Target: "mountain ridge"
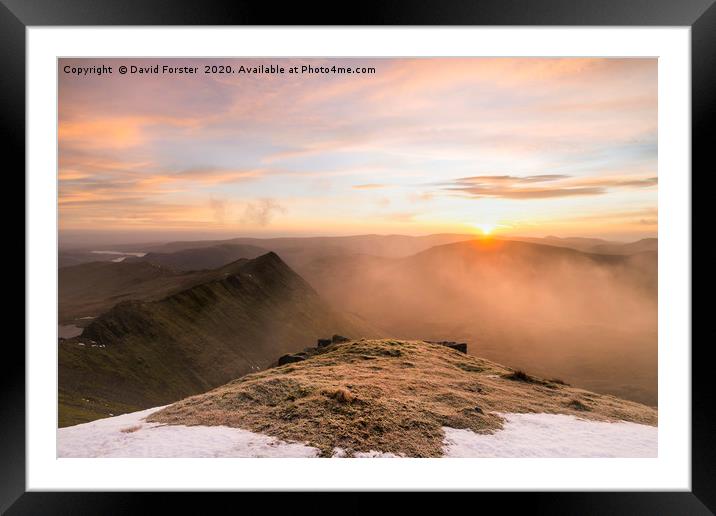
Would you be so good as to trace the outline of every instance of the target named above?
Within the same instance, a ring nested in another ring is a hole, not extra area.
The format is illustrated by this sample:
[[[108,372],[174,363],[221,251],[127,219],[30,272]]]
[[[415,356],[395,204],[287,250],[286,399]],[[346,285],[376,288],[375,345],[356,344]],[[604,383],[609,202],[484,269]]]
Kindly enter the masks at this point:
[[[180,271],[206,270],[218,268],[241,258],[252,259],[268,252],[268,250],[254,245],[226,244],[218,244],[204,248],[190,248],[168,253],[150,252],[141,257],[129,257],[123,261],[128,262],[142,261],[164,266]]]
[[[119,412],[165,404],[185,396],[206,390],[243,374],[268,366],[277,355],[299,350],[313,343],[317,337],[330,332],[370,334],[373,330],[359,321],[343,316],[326,304],[307,282],[292,270],[274,253],[268,253],[253,260],[240,260],[220,269],[207,281],[154,300],[133,300],[123,301],[89,323],[80,336],[59,341],[60,426]]]

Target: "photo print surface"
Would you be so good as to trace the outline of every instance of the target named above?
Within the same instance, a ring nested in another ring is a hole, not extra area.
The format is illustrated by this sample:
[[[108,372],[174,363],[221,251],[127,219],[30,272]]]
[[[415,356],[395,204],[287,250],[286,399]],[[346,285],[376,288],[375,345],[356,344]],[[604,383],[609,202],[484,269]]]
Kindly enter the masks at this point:
[[[657,59],[637,58],[442,58],[59,59],[58,453],[59,457],[655,457],[657,453],[657,181]]]

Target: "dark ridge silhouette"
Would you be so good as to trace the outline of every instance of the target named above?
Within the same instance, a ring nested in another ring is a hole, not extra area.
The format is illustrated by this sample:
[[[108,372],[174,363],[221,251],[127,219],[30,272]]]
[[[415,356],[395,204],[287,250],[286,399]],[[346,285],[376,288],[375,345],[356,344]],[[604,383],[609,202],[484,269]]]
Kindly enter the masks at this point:
[[[350,335],[368,336],[374,332],[360,320],[341,315],[324,302],[312,288],[274,253],[268,253],[253,260],[240,260],[215,271],[202,282],[157,300],[147,301],[133,300],[121,302],[90,323],[79,337],[59,341],[59,359],[60,427],[123,412],[161,405],[212,388],[244,374],[264,368],[282,354],[297,351],[314,343],[318,336],[339,331]]]

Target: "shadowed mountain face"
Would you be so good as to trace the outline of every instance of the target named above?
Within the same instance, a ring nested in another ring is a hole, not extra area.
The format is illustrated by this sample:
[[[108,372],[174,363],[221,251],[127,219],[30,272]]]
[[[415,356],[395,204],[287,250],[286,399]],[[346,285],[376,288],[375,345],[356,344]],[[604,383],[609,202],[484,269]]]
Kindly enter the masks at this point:
[[[621,255],[587,254],[568,248],[492,239],[485,239],[439,246],[406,258],[390,259],[367,256],[335,257],[318,260],[300,270],[302,275],[327,299],[340,309],[358,314],[380,327],[384,334],[398,338],[463,340],[469,342],[472,353],[540,374],[558,376],[578,386],[609,393],[649,404],[656,405],[657,309],[657,256],[655,252]]]
[[[177,251],[172,253],[149,253],[142,257],[128,257],[118,263],[107,261],[97,261],[66,267],[61,267],[58,272],[59,294],[59,319],[61,323],[73,323],[83,325],[82,318],[95,317],[122,301],[159,299],[177,291],[221,276],[242,260],[253,259],[268,252],[264,249],[255,246],[225,244]]]
[[[630,255],[638,253],[651,252],[657,253],[658,249],[658,239],[654,238],[647,238],[635,242],[623,244],[608,243],[597,245],[591,248],[589,252],[607,254],[625,254]]]
[[[103,313],[122,301],[133,300],[157,300],[184,289],[218,278],[240,266],[245,260],[240,260],[219,269],[193,272],[181,272],[159,265],[138,259],[136,261],[110,262],[92,262],[58,269],[59,322],[76,322],[83,318],[93,318]]]
[[[251,245],[262,247],[277,252],[283,251],[288,254],[295,253],[316,256],[324,256],[330,254],[344,254],[367,253],[390,257],[407,256],[434,246],[471,239],[471,235],[447,234],[438,234],[418,237],[401,235],[362,235],[339,237],[295,237],[259,239],[255,238],[239,238],[221,241],[189,242],[173,242],[150,248],[151,252],[173,252],[185,249],[214,246],[218,244]]]
[[[268,252],[266,249],[251,245],[229,244],[221,244],[208,247],[186,249],[168,253],[151,252],[142,257],[136,257],[126,258],[126,262],[143,261],[180,271],[204,270],[218,268],[240,259],[253,259]]]
[[[509,238],[508,240],[520,241],[561,247],[565,247],[589,253],[600,254],[616,254],[629,255],[637,253],[650,251],[654,252],[658,251],[658,238],[646,238],[633,242],[628,243],[609,241],[601,239],[592,238],[572,237],[561,238],[559,237],[549,236],[542,238],[518,237]]]
[[[281,354],[299,350],[315,343],[317,337],[339,333],[358,336],[369,336],[371,331],[366,324],[340,315],[321,300],[314,290],[273,252],[252,260],[243,260],[203,276],[204,281],[197,283],[197,275],[191,275],[193,285],[154,301],[124,301],[91,322],[79,337],[59,341],[60,426],[66,426],[116,413],[160,405],[212,388],[244,374],[266,367]],[[163,270],[154,281],[166,280]],[[176,279],[176,273],[169,272],[166,277]],[[152,266],[143,262],[142,267]]]

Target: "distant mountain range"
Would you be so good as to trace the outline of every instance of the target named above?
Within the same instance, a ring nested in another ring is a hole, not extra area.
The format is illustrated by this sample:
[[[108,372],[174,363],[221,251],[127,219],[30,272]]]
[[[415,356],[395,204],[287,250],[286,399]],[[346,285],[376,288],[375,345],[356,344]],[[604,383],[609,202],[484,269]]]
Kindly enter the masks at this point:
[[[386,235],[362,235],[338,237],[237,238],[220,240],[180,241],[165,243],[126,244],[102,246],[103,254],[91,248],[61,249],[59,253],[59,268],[95,261],[110,261],[115,260],[136,261],[142,260],[183,270],[194,270],[220,267],[240,258],[252,258],[269,251],[277,252],[291,267],[299,267],[319,258],[360,254],[394,258],[410,256],[435,246],[478,239],[474,234],[437,234],[424,236]],[[585,252],[600,254],[632,254],[645,251],[657,251],[658,243],[657,238],[647,238],[629,243],[617,242],[594,238],[567,237],[563,238],[549,236],[544,238],[522,237],[493,237],[502,240],[521,241],[570,248]],[[147,253],[144,257],[139,258],[121,253]]]
[[[585,252],[599,254],[622,254],[626,255],[649,251],[658,252],[658,238],[645,238],[631,243],[614,242],[601,239],[590,238],[572,237],[563,238],[552,236],[541,238],[517,237],[506,239],[509,240],[529,242],[569,248]]]
[[[329,256],[346,256],[365,253],[388,257],[399,257],[411,255],[437,245],[473,239],[475,235],[439,234],[417,237],[398,235],[364,235],[340,237],[270,238],[237,238],[225,240],[185,241],[172,242],[163,244],[109,246],[108,250],[116,252],[143,252],[148,254],[142,258],[127,257],[129,261],[148,260],[167,265],[171,265],[182,270],[192,270],[204,268],[209,264],[216,266],[223,265],[240,257],[251,258],[260,250],[264,252],[272,251],[277,253],[292,267],[300,267],[318,258]],[[99,255],[86,250],[65,250],[60,253],[60,267],[64,263],[113,258],[117,255]]]

